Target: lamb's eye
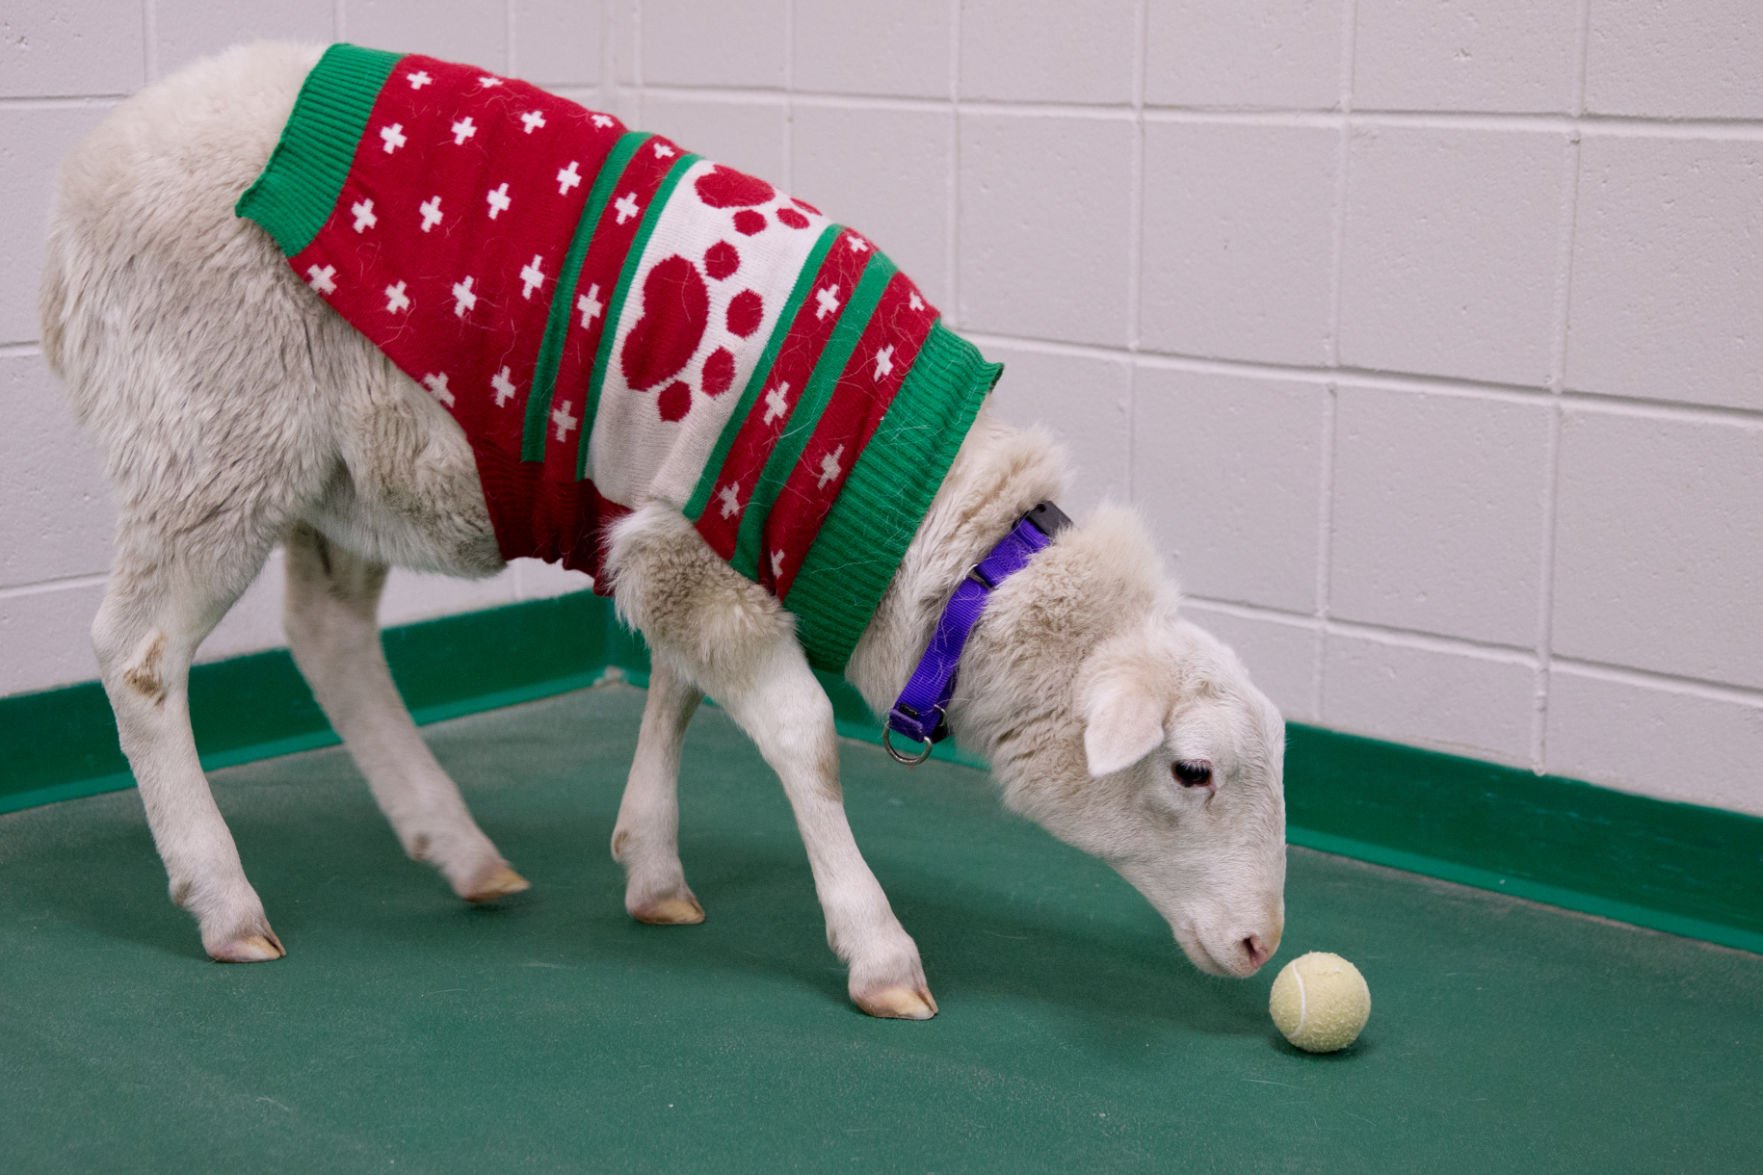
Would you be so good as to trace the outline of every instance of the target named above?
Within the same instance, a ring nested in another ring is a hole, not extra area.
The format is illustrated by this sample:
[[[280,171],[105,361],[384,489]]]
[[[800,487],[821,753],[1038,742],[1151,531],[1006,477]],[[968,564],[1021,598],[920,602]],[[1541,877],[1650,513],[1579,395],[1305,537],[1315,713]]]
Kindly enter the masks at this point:
[[[1174,762],[1172,769],[1173,775],[1182,786],[1191,788],[1209,786],[1212,780],[1212,767],[1209,761],[1203,760],[1185,760]]]

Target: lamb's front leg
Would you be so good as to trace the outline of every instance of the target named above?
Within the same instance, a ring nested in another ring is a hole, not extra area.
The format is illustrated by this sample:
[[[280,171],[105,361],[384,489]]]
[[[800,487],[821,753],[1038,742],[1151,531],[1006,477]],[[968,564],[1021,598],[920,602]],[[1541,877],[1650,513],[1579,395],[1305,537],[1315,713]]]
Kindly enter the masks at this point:
[[[837,772],[837,744],[831,703],[814,677],[788,617],[774,598],[714,554],[688,521],[668,506],[644,506],[614,526],[606,561],[621,615],[647,637],[663,684],[674,678],[714,697],[751,738],[783,784],[803,838],[826,921],[828,941],[848,966],[850,996],[865,1012],[882,1017],[926,1019],[936,1014],[915,944],[896,919],[881,888],[859,852],[845,816]]]
[[[926,981],[916,944],[897,920],[882,889],[860,853],[846,817],[838,774],[838,751],[832,706],[791,634],[762,647],[753,649],[745,672],[716,674],[716,666],[705,666],[718,680],[699,677],[700,684],[723,706],[750,737],[781,780],[796,817],[825,917],[829,944],[849,968],[849,992],[853,1001],[869,1015],[888,1018],[929,1019],[938,1011]]]

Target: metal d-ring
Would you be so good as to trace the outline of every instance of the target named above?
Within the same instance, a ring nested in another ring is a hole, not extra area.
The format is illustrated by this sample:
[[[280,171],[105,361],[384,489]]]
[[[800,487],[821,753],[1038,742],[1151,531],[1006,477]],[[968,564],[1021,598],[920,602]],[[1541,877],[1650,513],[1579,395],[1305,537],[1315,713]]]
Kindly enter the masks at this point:
[[[895,761],[909,767],[918,765],[930,757],[934,746],[933,742],[927,738],[919,740],[921,744],[920,752],[914,757],[903,753],[894,746],[892,740],[895,732],[891,726],[884,726],[882,742],[886,751]]]

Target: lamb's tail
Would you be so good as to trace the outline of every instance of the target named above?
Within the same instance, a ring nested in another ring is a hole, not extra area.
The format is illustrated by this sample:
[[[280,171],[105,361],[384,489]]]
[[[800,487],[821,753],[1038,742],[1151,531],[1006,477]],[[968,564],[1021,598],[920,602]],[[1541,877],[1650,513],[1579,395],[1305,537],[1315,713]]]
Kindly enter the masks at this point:
[[[39,296],[39,320],[42,351],[50,369],[58,376],[66,378],[64,363],[69,306],[69,281],[64,261],[63,234],[54,220],[49,234]]]

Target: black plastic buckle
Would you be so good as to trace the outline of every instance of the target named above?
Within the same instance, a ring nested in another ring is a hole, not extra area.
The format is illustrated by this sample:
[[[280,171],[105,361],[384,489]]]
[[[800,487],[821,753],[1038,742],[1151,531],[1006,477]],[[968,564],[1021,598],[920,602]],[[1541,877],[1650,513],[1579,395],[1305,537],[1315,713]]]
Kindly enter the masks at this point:
[[[1026,512],[1023,518],[1048,538],[1053,538],[1061,531],[1072,526],[1072,520],[1052,501],[1042,501]]]

